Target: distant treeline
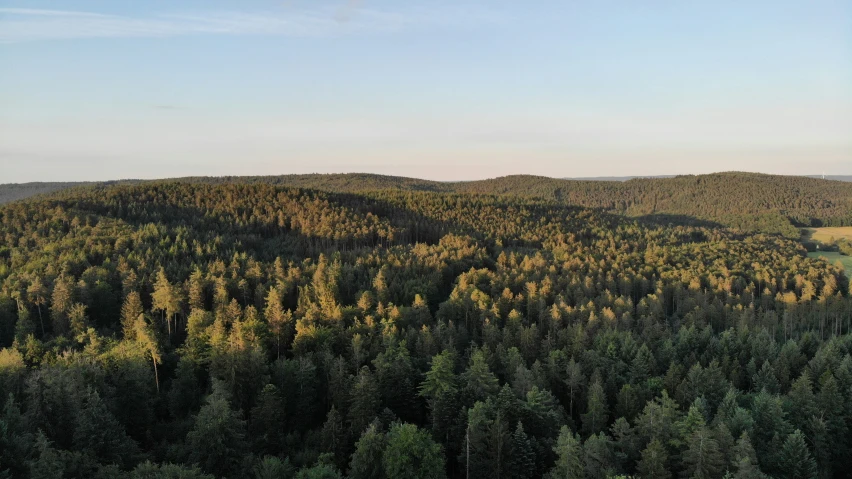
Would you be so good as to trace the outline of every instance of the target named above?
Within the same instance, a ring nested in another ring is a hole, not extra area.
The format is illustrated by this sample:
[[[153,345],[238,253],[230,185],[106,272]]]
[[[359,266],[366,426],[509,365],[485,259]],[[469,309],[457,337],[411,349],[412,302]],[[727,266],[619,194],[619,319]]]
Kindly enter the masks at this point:
[[[525,175],[510,176],[471,182],[441,182],[372,174],[322,174],[240,177],[182,177],[181,182],[215,184],[231,183],[264,184],[346,193],[386,190],[489,194],[540,198],[562,204],[602,209],[609,212],[677,224],[709,226],[715,224],[753,232],[777,233],[793,238],[799,236],[798,227],[852,226],[852,183],[796,176],[782,176],[734,172],[706,175],[665,178],[640,178],[624,181],[568,180]],[[54,191],[62,187],[52,183],[49,191],[34,191],[38,184],[0,186],[0,203],[26,196],[20,188],[29,188],[35,193]]]

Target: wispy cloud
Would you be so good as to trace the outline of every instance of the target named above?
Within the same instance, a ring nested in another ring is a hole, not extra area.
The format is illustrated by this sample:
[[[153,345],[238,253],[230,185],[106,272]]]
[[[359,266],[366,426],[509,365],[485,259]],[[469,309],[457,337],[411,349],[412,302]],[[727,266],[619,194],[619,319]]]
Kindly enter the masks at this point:
[[[0,43],[13,43],[33,41],[84,38],[143,37],[167,37],[191,35],[266,35],[302,37],[387,33],[420,28],[468,27],[499,21],[494,12],[476,9],[453,7],[423,7],[409,6],[399,10],[382,10],[362,8],[355,2],[346,7],[344,16],[339,9],[329,8],[302,10],[288,8],[266,11],[212,11],[181,13],[164,13],[146,16],[129,16],[77,11],[47,10],[20,8],[0,8]]]

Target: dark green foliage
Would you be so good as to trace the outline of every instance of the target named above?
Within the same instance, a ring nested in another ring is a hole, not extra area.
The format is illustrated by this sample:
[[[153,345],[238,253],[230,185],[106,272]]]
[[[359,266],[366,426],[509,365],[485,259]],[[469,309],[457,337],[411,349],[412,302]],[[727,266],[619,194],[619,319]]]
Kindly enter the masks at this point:
[[[214,476],[202,473],[197,467],[193,467],[171,464],[164,464],[160,465],[151,463],[150,460],[140,464],[130,472],[129,479],[213,479]]]
[[[197,415],[193,428],[189,433],[186,438],[190,461],[200,465],[203,470],[218,476],[231,474],[235,472],[241,462],[246,447],[245,440],[245,423],[239,417],[238,413],[232,410],[227,400],[221,394],[217,393],[210,396]]]
[[[783,479],[815,479],[817,476],[817,466],[807,446],[804,435],[798,429],[787,437],[779,453],[779,477]]]
[[[381,479],[385,478],[382,459],[386,446],[386,441],[385,434],[379,431],[375,424],[371,424],[363,433],[355,446],[355,451],[352,455],[348,475],[351,479]]]
[[[396,424],[392,425],[386,436],[386,446],[382,457],[382,461],[385,477],[392,478],[400,477],[416,479],[440,479],[446,477],[442,448],[432,440],[428,433],[411,424]]]
[[[557,456],[556,463],[547,476],[552,479],[562,478],[569,479],[581,479],[585,477],[582,445],[578,436],[564,425],[558,437],[558,441],[554,447],[554,451]]]
[[[654,439],[649,444],[642,452],[640,461],[637,466],[639,476],[645,479],[669,479],[673,476],[669,471],[668,460],[668,455],[664,446],[658,439]]]

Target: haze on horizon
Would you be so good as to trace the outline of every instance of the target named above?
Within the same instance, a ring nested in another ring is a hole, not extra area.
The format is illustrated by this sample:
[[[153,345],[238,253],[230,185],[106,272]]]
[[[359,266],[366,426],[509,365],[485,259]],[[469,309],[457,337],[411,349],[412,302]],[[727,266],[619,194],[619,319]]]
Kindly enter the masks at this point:
[[[559,177],[632,176],[702,173],[733,170],[783,174],[852,174],[852,6],[845,0],[718,2],[543,1],[423,0],[404,2],[381,0],[213,0],[122,2],[103,0],[0,0],[0,183],[221,175],[258,175],[325,172],[367,172],[442,180],[478,179],[520,173]]]

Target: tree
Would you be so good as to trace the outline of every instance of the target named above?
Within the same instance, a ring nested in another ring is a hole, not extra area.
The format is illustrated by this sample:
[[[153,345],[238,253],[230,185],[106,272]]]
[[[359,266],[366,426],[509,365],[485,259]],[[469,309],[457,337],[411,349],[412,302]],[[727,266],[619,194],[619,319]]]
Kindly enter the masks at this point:
[[[347,433],[344,427],[342,418],[336,408],[332,407],[327,415],[327,418],[321,431],[321,443],[323,452],[333,454],[335,462],[338,466],[344,467],[348,456],[347,452],[349,444]]]
[[[611,439],[605,433],[598,433],[587,438],[583,445],[585,470],[587,478],[605,479],[615,474],[615,460],[613,455]]]
[[[477,349],[472,353],[469,366],[462,376],[467,394],[474,400],[483,400],[496,393],[499,385],[498,379],[490,370],[486,360],[485,352],[481,349]]]
[[[492,398],[484,402],[478,401],[468,412],[468,424],[465,448],[460,457],[460,462],[464,462],[470,476],[474,478],[499,478],[504,477],[510,455],[510,431],[502,412],[496,407]]]
[[[583,429],[587,434],[594,434],[601,431],[606,427],[608,419],[608,409],[606,396],[599,378],[590,386],[588,396],[588,401],[586,413],[582,415]]]
[[[351,457],[348,477],[351,479],[384,479],[385,477],[382,459],[386,445],[386,441],[385,434],[379,431],[375,423],[372,423],[364,432],[356,444],[355,451]]]
[[[274,454],[281,451],[285,427],[285,406],[284,399],[274,385],[268,383],[261,392],[256,405],[251,409],[249,427],[249,436],[253,442],[254,448],[267,454]]]
[[[758,463],[757,456],[747,433],[743,432],[737,442],[733,452],[733,457],[732,466],[735,471],[734,479],[763,479],[765,476],[760,470]]]
[[[378,413],[380,404],[379,389],[372,373],[367,366],[363,366],[353,381],[350,393],[350,406],[348,416],[351,430],[354,435],[358,435],[371,423]]]
[[[507,477],[521,479],[529,476],[531,472],[536,470],[536,454],[531,441],[524,431],[522,423],[518,421],[517,425],[510,439],[510,457],[507,469]]]
[[[76,426],[74,432],[74,446],[78,449],[94,456],[104,463],[120,464],[126,468],[132,465],[138,452],[138,447],[126,433],[123,428],[107,408],[97,392],[90,389],[84,399],[83,405],[76,418]]]
[[[332,464],[322,462],[313,466],[300,469],[296,475],[296,479],[342,479],[342,476],[339,470]]]
[[[131,291],[127,295],[121,310],[121,314],[124,338],[131,341],[136,339],[136,322],[139,317],[144,312],[142,302],[139,293],[135,291]]]
[[[445,478],[444,460],[441,446],[433,441],[429,434],[412,424],[405,424],[395,423],[389,430],[386,437],[387,445],[382,457],[382,462],[385,476],[389,478],[437,479]]]
[[[51,298],[51,316],[53,327],[53,333],[57,335],[62,335],[68,332],[69,326],[67,314],[73,303],[73,282],[64,276],[60,276],[55,282]]]
[[[553,449],[557,456],[556,463],[547,476],[549,479],[583,479],[585,475],[583,460],[583,452],[579,437],[566,426],[562,426],[557,442]]]
[[[283,461],[277,457],[273,456],[266,456],[253,468],[254,479],[290,479],[294,477],[296,473],[295,469],[291,464],[288,458]]]
[[[156,333],[151,326],[146,320],[143,314],[137,317],[135,328],[135,335],[137,343],[142,347],[145,352],[151,359],[155,374],[155,383],[159,395],[159,377],[157,367],[162,361],[160,345]]]
[[[129,475],[129,479],[215,479],[213,475],[204,474],[199,468],[181,465],[169,464],[156,464],[149,461],[145,461],[134,468]]]
[[[581,365],[572,358],[571,358],[566,367],[566,377],[565,382],[569,390],[569,414],[572,418],[574,414],[574,401],[577,394],[581,391],[586,379],[582,372]]]
[[[724,469],[724,457],[720,451],[718,443],[713,437],[712,433],[706,426],[702,426],[692,433],[687,442],[687,448],[683,455],[683,460],[684,470],[682,476],[686,478],[705,479],[709,479],[719,477]]]
[[[219,476],[229,476],[236,472],[241,462],[246,449],[245,438],[245,424],[231,408],[224,396],[216,392],[207,398],[207,402],[201,409],[196,417],[192,430],[187,435],[187,444],[190,461],[199,465],[204,471]]]
[[[46,303],[48,292],[40,276],[36,276],[27,288],[27,296],[30,302],[36,305],[40,321],[42,337],[45,335],[45,330],[41,307]]]
[[[779,477],[782,479],[817,479],[817,468],[816,463],[807,447],[804,435],[800,430],[795,430],[785,440],[779,455]]]
[[[292,313],[284,310],[281,298],[281,294],[276,286],[271,286],[266,299],[266,307],[264,315],[269,325],[269,329],[274,335],[276,339],[276,354],[280,359],[281,347],[281,339],[284,334],[286,326],[292,322]]]
[[[662,442],[658,439],[653,439],[641,453],[641,458],[637,466],[639,476],[643,479],[671,479],[671,474],[668,469],[668,454]]]
[[[169,337],[171,336],[173,320],[180,312],[182,307],[183,297],[181,291],[170,283],[165,273],[165,269],[161,267],[158,272],[156,281],[154,285],[154,290],[151,297],[153,302],[152,309],[155,311],[161,311],[167,324]]]

